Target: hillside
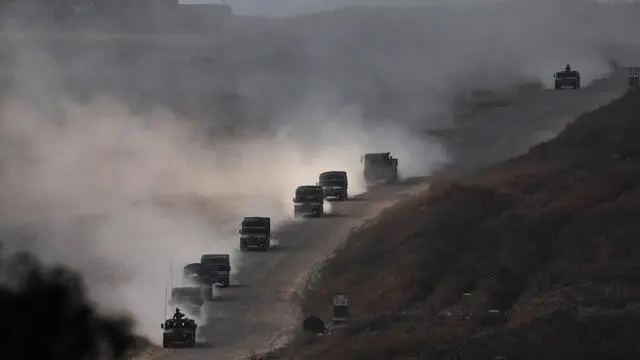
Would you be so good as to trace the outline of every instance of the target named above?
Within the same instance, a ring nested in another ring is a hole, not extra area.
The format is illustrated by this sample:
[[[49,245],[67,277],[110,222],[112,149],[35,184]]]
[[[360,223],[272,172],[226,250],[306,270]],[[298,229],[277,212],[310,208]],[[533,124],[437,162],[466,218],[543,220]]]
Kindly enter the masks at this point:
[[[640,329],[640,242],[640,226],[636,221],[640,208],[640,115],[640,93],[628,93],[605,107],[584,115],[565,129],[556,139],[533,148],[528,154],[463,177],[436,181],[428,192],[403,201],[385,211],[375,222],[353,233],[349,241],[326,266],[303,304],[304,313],[330,319],[331,296],[335,292],[349,291],[353,319],[349,332],[336,332],[304,348],[304,357],[310,359],[409,359],[418,356],[433,359],[491,359],[500,355],[512,359],[636,359],[640,349],[635,337]],[[471,318],[465,321],[460,314],[462,295],[471,292]]]

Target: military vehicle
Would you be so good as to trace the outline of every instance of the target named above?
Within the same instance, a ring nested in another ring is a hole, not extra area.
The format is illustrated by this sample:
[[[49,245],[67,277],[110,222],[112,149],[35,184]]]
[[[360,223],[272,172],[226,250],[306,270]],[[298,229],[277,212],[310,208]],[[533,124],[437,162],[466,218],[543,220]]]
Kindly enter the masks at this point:
[[[203,254],[200,261],[201,267],[199,276],[206,280],[207,284],[212,284],[219,285],[226,288],[230,285],[230,259],[229,254]]]
[[[163,348],[170,348],[177,344],[181,344],[188,347],[194,347],[196,342],[196,335],[197,325],[193,319],[186,318],[176,319],[166,319],[161,326],[163,330],[163,337],[162,342]]]
[[[364,163],[364,168],[363,172],[365,181],[368,185],[374,185],[380,183],[389,183],[397,181],[398,177],[398,160],[390,155],[389,151],[384,153],[370,153],[366,154],[361,158],[361,162]]]
[[[201,275],[201,267],[202,267],[200,263],[191,263],[183,266],[183,284],[195,284],[200,285],[208,283]]]
[[[559,90],[568,87],[575,89],[579,89],[581,86],[580,74],[578,71],[572,70],[570,65],[567,64],[564,71],[554,73],[555,84],[554,89]]]
[[[324,194],[322,186],[312,185],[304,185],[296,188],[295,192],[295,196],[292,200],[294,204],[294,217],[307,216],[322,216],[324,212]]]
[[[270,248],[270,239],[271,225],[269,217],[245,217],[240,225],[239,233],[240,235],[240,247],[241,251],[246,251],[251,248],[256,248],[265,251]]]
[[[199,263],[191,263],[184,266],[183,271],[183,284],[187,285],[191,285],[199,287],[203,296],[204,300],[209,301],[213,300],[213,286],[214,280],[207,276],[202,270],[203,266]]]
[[[348,186],[348,182],[347,173],[344,171],[329,171],[319,174],[319,180],[317,185],[323,187],[324,198],[335,198],[343,201],[347,199]]]
[[[198,316],[200,315],[201,307],[204,302],[201,286],[185,286],[183,287],[174,287],[171,291],[171,295],[169,303],[172,307],[178,306],[183,307],[187,310],[187,312],[193,315]]]

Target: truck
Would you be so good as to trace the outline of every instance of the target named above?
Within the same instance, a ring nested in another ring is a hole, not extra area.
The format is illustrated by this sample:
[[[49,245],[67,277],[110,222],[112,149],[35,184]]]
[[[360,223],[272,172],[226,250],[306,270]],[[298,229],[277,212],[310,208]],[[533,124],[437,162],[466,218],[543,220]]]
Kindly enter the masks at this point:
[[[207,274],[203,270],[203,266],[199,263],[189,263],[183,267],[183,279],[182,283],[186,285],[190,285],[199,287],[203,296],[206,301],[211,301],[213,298],[213,286],[214,280],[207,276]]]
[[[314,216],[318,217],[323,215],[324,211],[324,192],[322,186],[314,185],[304,185],[296,187],[295,195],[292,200],[294,204],[294,217],[307,216]]]
[[[187,312],[196,316],[200,315],[202,304],[203,306],[204,300],[202,290],[200,286],[185,286],[181,287],[176,287],[172,288],[171,292],[171,296],[169,301],[169,305],[173,307],[179,306],[187,309]]]
[[[581,85],[580,73],[576,70],[572,70],[570,65],[567,64],[564,71],[554,73],[554,83],[555,81],[554,89],[559,90],[568,87],[574,89],[580,89]]]
[[[365,181],[368,185],[374,185],[380,183],[389,183],[396,182],[398,178],[398,159],[393,157],[390,152],[386,152],[382,153],[368,153],[361,157],[361,161],[364,165],[363,174]]]
[[[207,284],[218,285],[224,288],[228,287],[230,284],[230,258],[229,254],[202,254],[200,261],[200,276],[205,280]]]
[[[270,217],[262,217],[255,216],[251,217],[245,217],[241,223],[238,231],[240,235],[240,247],[241,251],[246,251],[251,248],[256,248],[263,251],[267,251],[270,247],[271,224]]]
[[[196,342],[196,335],[197,325],[193,319],[186,318],[178,319],[169,318],[165,320],[161,327],[163,330],[163,335],[162,342],[163,348],[172,348],[177,344],[181,344],[187,347],[194,347]]]
[[[325,199],[334,198],[343,201],[347,199],[348,187],[348,179],[346,171],[326,171],[319,174],[319,179],[317,185],[322,187],[324,196]]]

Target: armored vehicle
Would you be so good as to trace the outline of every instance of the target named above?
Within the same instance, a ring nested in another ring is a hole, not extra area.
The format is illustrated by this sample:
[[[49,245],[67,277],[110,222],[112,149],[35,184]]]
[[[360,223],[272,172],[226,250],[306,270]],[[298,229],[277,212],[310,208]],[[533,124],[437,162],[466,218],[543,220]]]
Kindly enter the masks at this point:
[[[211,301],[213,297],[213,286],[214,280],[207,276],[207,274],[202,270],[203,268],[200,263],[191,263],[184,266],[183,271],[183,284],[188,285],[196,286],[200,288],[203,298],[207,301]]]
[[[567,64],[564,71],[554,73],[555,85],[555,90],[559,90],[567,87],[575,89],[579,89],[581,86],[580,74],[578,71],[572,70],[570,65]]]
[[[383,153],[369,153],[364,155],[361,160],[364,164],[363,176],[368,185],[374,185],[380,183],[389,183],[397,181],[398,177],[398,160],[390,155],[390,152]]]
[[[201,266],[200,271],[200,276],[206,280],[210,284],[220,285],[222,287],[228,287],[230,284],[230,259],[229,254],[203,254],[200,261]]]
[[[200,315],[201,306],[204,304],[204,300],[201,287],[197,286],[186,286],[184,287],[174,287],[171,292],[171,297],[168,303],[172,306],[178,306],[183,307],[187,309],[188,313],[198,316]]]
[[[324,212],[324,194],[322,186],[306,185],[296,187],[295,196],[292,200],[294,204],[294,217],[307,216],[322,216]]]
[[[328,171],[320,174],[319,179],[317,185],[323,187],[324,198],[335,198],[339,200],[346,200],[347,198],[348,180],[346,171]]]
[[[162,344],[164,348],[168,348],[173,347],[177,344],[181,344],[188,347],[194,347],[196,342],[196,333],[197,325],[193,319],[186,318],[176,319],[171,318],[166,320],[161,326],[163,330],[163,335]]]
[[[245,251],[251,248],[256,248],[265,251],[270,248],[270,239],[271,225],[269,217],[245,217],[240,225],[239,233],[240,235],[240,247],[241,251]]]

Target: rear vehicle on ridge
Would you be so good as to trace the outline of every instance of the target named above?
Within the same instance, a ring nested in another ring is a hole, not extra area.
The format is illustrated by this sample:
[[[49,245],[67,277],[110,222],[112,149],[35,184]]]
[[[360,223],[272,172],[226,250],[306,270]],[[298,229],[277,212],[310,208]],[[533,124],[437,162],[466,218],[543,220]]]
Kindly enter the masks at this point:
[[[194,347],[196,342],[196,335],[197,325],[193,319],[186,318],[178,319],[171,318],[165,320],[161,327],[163,330],[163,337],[162,342],[163,348],[171,348],[178,344],[188,347]]]
[[[581,85],[580,73],[576,70],[572,70],[570,64],[567,64],[564,71],[554,73],[554,89],[559,90],[568,87],[574,89],[580,89]]]
[[[270,248],[271,222],[269,217],[245,217],[240,225],[239,233],[240,235],[240,247],[241,251],[246,251],[251,248],[256,248],[260,250],[265,251]]]
[[[398,159],[393,157],[390,152],[386,152],[382,153],[366,153],[361,159],[361,161],[364,165],[363,173],[365,181],[368,185],[373,185],[381,183],[389,183],[396,182],[398,178]]]
[[[230,258],[229,254],[205,254],[201,256],[200,265],[201,265],[200,274],[206,280],[208,284],[219,285],[222,287],[228,287],[230,284]]]
[[[320,174],[319,179],[317,185],[323,187],[324,198],[334,198],[343,201],[347,199],[348,187],[348,179],[346,171],[328,171]]]
[[[294,217],[307,216],[322,216],[324,212],[324,194],[322,186],[312,185],[304,185],[296,188],[294,197],[292,200],[294,204]]]

